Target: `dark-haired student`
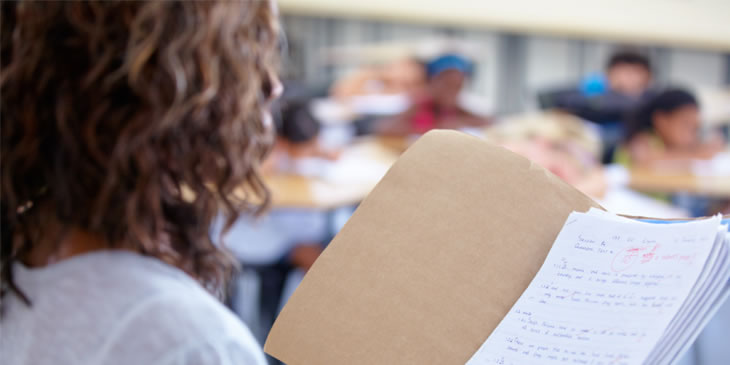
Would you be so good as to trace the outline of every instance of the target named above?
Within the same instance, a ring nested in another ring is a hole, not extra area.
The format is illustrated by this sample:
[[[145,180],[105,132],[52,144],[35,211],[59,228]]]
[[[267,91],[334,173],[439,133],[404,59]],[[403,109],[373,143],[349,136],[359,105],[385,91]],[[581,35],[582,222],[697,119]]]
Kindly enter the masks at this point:
[[[242,264],[245,270],[240,275],[241,282],[246,282],[246,277],[253,277],[258,283],[256,293],[247,293],[243,290],[233,291],[232,307],[250,325],[258,339],[263,342],[281,307],[306,272],[319,256],[330,236],[332,228],[329,213],[320,209],[274,207],[265,217],[241,217],[226,234],[225,240]],[[276,144],[264,163],[264,173],[273,177],[289,178],[293,175],[300,177],[320,177],[337,157],[339,151],[325,150],[319,143],[320,123],[310,112],[306,100],[282,100],[272,108],[277,132]],[[223,222],[216,221],[213,231],[213,237],[217,237]]]
[[[265,162],[265,171],[277,174],[291,174],[307,176],[318,176],[322,174],[330,162],[336,160],[342,152],[336,149],[324,149],[318,139],[321,128],[320,122],[312,115],[306,102],[289,102],[282,105],[280,115],[275,118],[277,133],[277,140],[272,152]],[[323,249],[322,243],[311,239],[312,234],[302,235],[296,234],[305,231],[294,222],[294,226],[282,224],[281,228],[292,241],[292,249],[286,258],[292,266],[307,271],[315,261]],[[302,222],[313,220],[312,216],[319,214],[301,211]],[[325,239],[326,232],[321,232],[320,238]]]
[[[640,53],[629,50],[615,52],[609,59],[603,74],[590,75],[582,81],[578,88],[554,91],[541,94],[540,100],[543,107],[561,109],[589,121],[599,124],[604,148],[602,159],[604,163],[610,162],[616,146],[620,143],[625,131],[625,124],[630,113],[641,102],[655,93],[651,88],[652,78],[652,69],[649,59]]]
[[[221,295],[235,264],[228,253],[213,243],[207,231],[214,216],[220,213],[231,224],[241,213],[254,214],[264,209],[269,196],[259,175],[260,162],[274,138],[267,105],[279,89],[274,70],[278,53],[278,21],[272,1],[143,2],[75,1],[71,2],[2,2],[2,75],[0,87],[2,116],[2,205],[0,357],[3,365],[38,364],[70,365],[75,364],[204,364],[265,364],[264,355],[247,328],[211,294]],[[231,198],[233,189],[247,184],[250,194],[243,201]]]
[[[626,165],[639,166],[651,166],[655,164],[675,161],[680,162],[695,159],[708,159],[724,149],[724,140],[718,135],[714,135],[707,141],[700,140],[700,114],[699,105],[695,97],[690,92],[680,89],[671,89],[664,91],[649,99],[638,108],[630,119],[627,132],[625,145],[617,151],[616,162]]]
[[[648,58],[642,54],[630,51],[621,51],[612,55],[606,65],[605,74],[591,76],[585,79],[577,89],[561,91],[547,97],[549,107],[555,107],[569,112],[584,119],[601,124],[622,122],[633,109],[644,99],[652,95],[650,88],[652,80],[652,69]]]
[[[609,90],[623,95],[637,98],[642,96],[649,88],[653,79],[651,65],[647,57],[639,53],[627,51],[614,53],[610,58],[606,67],[606,85]]]

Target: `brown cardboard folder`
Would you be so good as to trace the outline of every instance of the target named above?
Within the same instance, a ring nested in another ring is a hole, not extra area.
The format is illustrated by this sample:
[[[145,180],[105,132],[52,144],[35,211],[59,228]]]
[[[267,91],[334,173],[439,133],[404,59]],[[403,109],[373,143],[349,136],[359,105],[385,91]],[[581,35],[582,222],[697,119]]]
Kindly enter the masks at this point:
[[[265,351],[290,365],[305,364],[464,364],[486,339],[525,289],[539,269],[569,213],[573,211],[586,211],[596,203],[542,168],[522,157],[472,136],[452,131],[434,131],[425,135],[407,150],[360,206],[308,273],[279,316],[265,344]]]

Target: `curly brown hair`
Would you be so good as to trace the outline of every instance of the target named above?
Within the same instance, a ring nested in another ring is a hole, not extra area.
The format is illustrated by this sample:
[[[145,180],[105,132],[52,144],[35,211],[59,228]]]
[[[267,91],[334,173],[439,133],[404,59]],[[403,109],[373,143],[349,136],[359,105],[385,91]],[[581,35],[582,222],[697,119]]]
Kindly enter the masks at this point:
[[[89,1],[59,2],[2,2],[0,93],[2,124],[1,168],[2,226],[0,290],[13,293],[28,301],[13,281],[13,263],[21,259],[42,241],[56,235],[52,227],[79,229],[101,237],[109,248],[130,250],[157,258],[182,269],[218,295],[235,262],[210,239],[209,225],[220,212],[229,227],[241,213],[256,214],[265,209],[270,197],[259,175],[260,162],[273,142],[273,132],[265,117],[278,63],[279,24],[271,2],[258,0],[222,1],[128,2]],[[234,196],[233,191],[244,185],[245,194]]]

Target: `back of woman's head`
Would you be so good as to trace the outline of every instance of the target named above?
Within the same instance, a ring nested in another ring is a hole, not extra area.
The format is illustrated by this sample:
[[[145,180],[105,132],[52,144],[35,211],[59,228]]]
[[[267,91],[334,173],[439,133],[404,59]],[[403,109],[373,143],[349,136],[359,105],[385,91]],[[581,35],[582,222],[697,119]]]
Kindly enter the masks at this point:
[[[698,102],[693,94],[684,89],[668,89],[646,100],[638,106],[629,119],[629,123],[626,133],[626,141],[630,140],[640,133],[653,130],[654,126],[654,117],[657,112],[666,113],[670,113],[686,106],[698,106]]]
[[[37,246],[40,241],[68,229],[78,229],[101,237],[110,248],[128,249],[158,258],[190,273],[209,289],[220,288],[231,268],[231,260],[214,245],[207,231],[211,220],[221,211],[230,225],[240,212],[259,212],[269,199],[258,173],[258,166],[274,137],[263,115],[273,82],[279,36],[276,15],[268,1],[219,1],[139,2],[111,1],[33,2],[3,2],[2,7],[2,66],[0,79],[2,116],[2,290],[19,292],[12,282],[12,263]],[[246,197],[234,199],[231,192],[242,185],[248,185]]]

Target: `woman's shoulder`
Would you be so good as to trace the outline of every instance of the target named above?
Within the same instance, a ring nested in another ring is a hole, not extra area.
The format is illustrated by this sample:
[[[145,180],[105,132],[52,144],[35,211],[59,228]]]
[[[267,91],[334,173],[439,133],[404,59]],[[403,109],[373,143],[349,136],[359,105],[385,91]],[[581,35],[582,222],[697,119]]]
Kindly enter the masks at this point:
[[[251,333],[242,323],[238,317],[229,310],[224,305],[196,283],[192,281],[161,290],[148,297],[140,297],[140,302],[128,311],[126,321],[118,339],[112,341],[122,344],[127,348],[133,348],[150,353],[159,353],[163,359],[185,359],[184,364],[199,363],[194,359],[235,358],[243,358],[250,359],[242,363],[263,364],[263,357],[261,349]],[[206,360],[204,363],[216,364],[219,362]],[[158,344],[151,348],[149,343]],[[158,363],[168,363],[161,359]]]
[[[113,260],[115,269],[122,267],[125,272],[121,275],[111,275],[120,279],[118,283],[118,290],[108,290],[111,298],[127,295],[129,305],[118,311],[116,338],[110,337],[108,341],[123,347],[127,350],[134,349],[152,354],[159,353],[161,359],[176,353],[184,358],[187,357],[234,356],[227,353],[254,358],[262,357],[260,348],[250,332],[234,314],[193,279],[182,271],[156,259],[133,254],[129,254]]]
[[[135,359],[125,363],[167,363],[165,359],[178,359],[191,357],[240,356],[263,360],[260,347],[248,330],[237,317],[184,272],[157,259],[129,252],[109,251],[87,254],[70,258],[44,268],[30,269],[20,266],[17,271],[20,286],[30,297],[33,306],[26,309],[19,305],[13,305],[17,315],[13,315],[16,327],[33,327],[38,318],[46,318],[43,327],[53,331],[33,333],[38,343],[51,348],[65,348],[68,353],[86,353],[90,360],[97,359],[94,363],[118,364],[121,359]],[[94,353],[88,353],[90,344]]]

